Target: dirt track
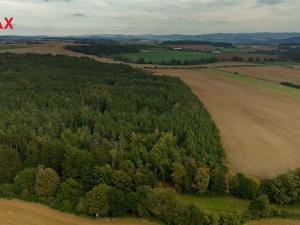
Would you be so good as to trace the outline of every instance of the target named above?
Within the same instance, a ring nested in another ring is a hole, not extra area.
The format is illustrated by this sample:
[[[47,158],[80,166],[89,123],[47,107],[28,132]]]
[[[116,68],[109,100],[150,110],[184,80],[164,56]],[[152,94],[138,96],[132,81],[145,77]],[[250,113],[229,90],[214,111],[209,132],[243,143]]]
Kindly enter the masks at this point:
[[[300,84],[300,69],[280,66],[258,66],[256,67],[242,67],[228,68],[224,69],[225,71],[232,72],[238,72],[239,74],[261,79],[272,81],[279,83],[284,82],[289,82],[297,84]]]
[[[128,220],[124,221],[118,220],[97,220],[99,221],[83,218],[82,218],[60,212],[46,207],[38,204],[29,203],[16,200],[8,200],[0,199],[0,225],[153,225],[155,224],[145,221],[140,221]]]
[[[290,169],[294,169],[300,167],[300,101],[295,100],[285,96],[253,87],[241,82],[219,75],[215,75],[208,70],[193,69],[187,70],[160,69],[151,71],[162,74],[178,76],[191,87],[193,91],[204,103],[220,130],[222,141],[224,145],[229,166],[232,172],[240,172],[260,178],[272,177],[285,172]]]

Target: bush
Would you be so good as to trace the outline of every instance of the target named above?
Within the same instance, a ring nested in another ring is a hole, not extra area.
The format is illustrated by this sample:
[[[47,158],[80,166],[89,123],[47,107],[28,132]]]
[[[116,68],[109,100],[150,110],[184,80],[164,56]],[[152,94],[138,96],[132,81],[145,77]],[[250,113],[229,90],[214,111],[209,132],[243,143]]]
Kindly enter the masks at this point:
[[[267,195],[262,195],[251,201],[251,202],[249,206],[249,211],[251,215],[255,218],[266,218],[271,217],[275,215],[275,209],[270,203]]]
[[[0,186],[0,198],[10,198],[8,199],[14,198],[18,195],[16,195],[17,187],[16,188],[15,184],[3,184],[1,185]]]
[[[218,225],[240,225],[241,223],[241,215],[238,213],[229,213],[225,214],[222,214],[220,215]]]
[[[229,189],[230,193],[238,197],[246,199],[254,199],[257,195],[260,186],[260,182],[256,179],[251,177],[247,177],[240,173],[238,173],[238,174],[230,178],[229,183]]]

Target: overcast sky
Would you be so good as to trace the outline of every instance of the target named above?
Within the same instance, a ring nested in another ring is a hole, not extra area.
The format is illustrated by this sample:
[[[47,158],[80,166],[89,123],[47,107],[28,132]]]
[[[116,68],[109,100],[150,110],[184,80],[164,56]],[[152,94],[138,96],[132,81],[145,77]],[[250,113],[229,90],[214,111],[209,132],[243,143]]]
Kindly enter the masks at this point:
[[[14,31],[0,31],[0,35],[15,34],[38,35],[101,34],[172,34],[176,33],[189,34],[198,34],[224,32],[300,32],[300,0],[0,0],[0,18],[14,16]]]

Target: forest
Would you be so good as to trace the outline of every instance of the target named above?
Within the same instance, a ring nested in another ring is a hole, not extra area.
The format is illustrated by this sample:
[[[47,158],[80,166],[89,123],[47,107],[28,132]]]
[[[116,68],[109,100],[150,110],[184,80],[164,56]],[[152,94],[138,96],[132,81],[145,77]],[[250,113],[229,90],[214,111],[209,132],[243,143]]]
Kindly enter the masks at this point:
[[[65,48],[72,51],[86,54],[90,55],[94,55],[102,57],[115,55],[123,53],[135,53],[139,52],[139,48],[137,46],[133,45],[123,45],[116,43],[106,41],[108,42],[90,43],[83,45],[66,46]]]
[[[252,218],[281,217],[291,217],[300,218],[298,213],[291,215],[286,211],[277,209],[270,203],[283,204],[300,204],[300,175],[299,170],[268,180],[260,181],[242,174],[230,175],[225,162],[225,154],[221,144],[218,130],[204,106],[185,84],[179,78],[164,76],[155,76],[150,73],[126,65],[106,64],[87,58],[75,58],[64,56],[38,55],[30,54],[24,55],[0,54],[0,197],[15,198],[43,203],[60,210],[78,214],[103,217],[136,216],[146,218],[155,218],[169,225],[195,225],[237,225]],[[202,196],[223,196],[228,194],[251,201],[248,213],[244,215],[237,213],[212,213],[201,210],[194,204],[180,201],[175,197],[179,192]]]
[[[225,181],[227,170],[218,131],[210,116],[202,104],[186,85],[179,79],[163,76],[158,76],[123,65],[113,65],[100,63],[88,58],[73,58],[65,56],[1,54],[0,60],[0,197],[17,197],[39,201],[64,210],[92,215],[111,216],[127,214],[150,215],[166,220],[161,213],[146,207],[149,212],[145,213],[136,209],[145,193],[159,195],[165,189],[152,189],[172,187],[179,192],[194,193],[224,193],[226,188]],[[122,198],[125,206],[117,203]],[[146,202],[146,195],[142,200]]]

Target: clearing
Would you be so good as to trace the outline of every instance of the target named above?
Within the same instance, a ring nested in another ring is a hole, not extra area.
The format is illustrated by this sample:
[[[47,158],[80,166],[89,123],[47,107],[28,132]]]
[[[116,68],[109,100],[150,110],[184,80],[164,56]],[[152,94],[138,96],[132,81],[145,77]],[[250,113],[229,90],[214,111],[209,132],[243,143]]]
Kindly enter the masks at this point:
[[[38,204],[33,203],[29,203],[17,200],[8,200],[0,199],[0,225],[57,225],[120,225],[153,225],[155,224],[142,220],[131,220],[127,219],[121,220],[122,219],[102,220],[94,220],[75,216],[63,213]]]
[[[300,101],[278,93],[253,86],[241,81],[232,79],[209,69],[185,69],[181,70],[175,69],[153,69],[153,73],[175,76],[179,77],[191,87],[193,91],[202,101],[212,116],[217,125],[220,130],[221,137],[226,153],[227,159],[231,172],[242,172],[246,174],[260,178],[267,178],[276,176],[289,170],[298,168],[300,164],[300,154],[299,150],[300,142]]]

